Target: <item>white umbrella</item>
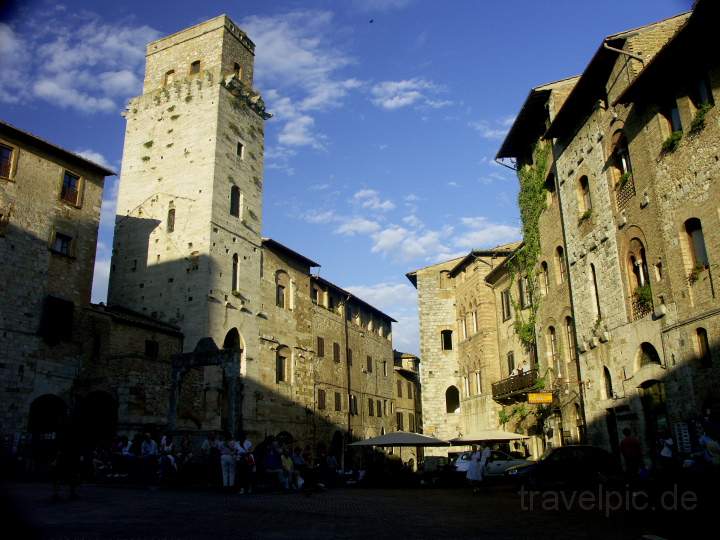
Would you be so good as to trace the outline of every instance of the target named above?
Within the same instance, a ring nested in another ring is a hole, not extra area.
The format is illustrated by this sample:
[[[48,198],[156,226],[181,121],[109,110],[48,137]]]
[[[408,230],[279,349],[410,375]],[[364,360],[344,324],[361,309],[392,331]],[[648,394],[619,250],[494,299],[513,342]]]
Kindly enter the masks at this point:
[[[452,445],[462,445],[474,443],[488,442],[507,441],[523,439],[529,438],[529,436],[501,430],[480,430],[463,436],[455,438],[450,441]]]
[[[401,447],[405,446],[416,447],[433,447],[447,446],[451,443],[436,438],[415,433],[403,432],[394,432],[376,437],[352,443],[348,446],[370,446],[393,447]]]

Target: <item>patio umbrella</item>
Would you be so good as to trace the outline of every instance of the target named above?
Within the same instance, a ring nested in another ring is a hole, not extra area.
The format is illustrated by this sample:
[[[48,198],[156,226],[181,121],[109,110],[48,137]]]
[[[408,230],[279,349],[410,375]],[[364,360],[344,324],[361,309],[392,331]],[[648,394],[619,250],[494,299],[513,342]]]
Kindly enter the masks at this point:
[[[436,438],[415,433],[403,432],[393,432],[376,437],[352,443],[348,446],[370,446],[393,447],[436,447],[447,446],[451,443]]]
[[[480,430],[463,436],[455,438],[449,442],[453,445],[463,445],[475,443],[509,441],[529,438],[529,436],[501,430]]]

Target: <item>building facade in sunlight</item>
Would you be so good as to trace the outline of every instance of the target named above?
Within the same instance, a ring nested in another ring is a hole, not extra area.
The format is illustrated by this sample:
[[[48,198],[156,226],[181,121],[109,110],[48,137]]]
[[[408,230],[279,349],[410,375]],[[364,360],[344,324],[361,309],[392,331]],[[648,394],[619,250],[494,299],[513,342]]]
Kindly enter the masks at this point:
[[[178,412],[178,429],[247,431],[254,440],[283,433],[303,444],[325,443],[338,448],[347,432],[360,439],[394,430],[392,318],[333,284],[310,273],[318,264],[272,239],[262,237],[264,121],[269,118],[260,95],[253,88],[254,43],[227,17],[221,16],[148,44],[144,93],[130,101],[125,112],[127,124],[118,201],[108,300],[109,305],[132,309],[152,319],[179,327],[184,335],[184,351],[192,351],[201,338],[209,337],[221,348],[237,351],[242,388],[239,400],[230,399],[227,376],[217,367],[202,367],[202,402],[195,411]]]
[[[489,285],[495,293],[489,300],[494,317],[477,326],[497,336],[496,354],[489,369],[480,351],[463,349],[462,341],[480,318],[467,308],[456,259],[408,274],[418,289],[421,334],[430,333],[422,342],[425,423],[430,431],[457,402],[455,424],[444,432],[500,427],[532,436],[533,449],[586,441],[617,452],[624,427],[641,437],[647,459],[656,457],[659,437],[673,438],[677,452],[695,451],[702,423],[720,419],[720,395],[716,389],[720,372],[720,303],[714,277],[720,252],[718,192],[720,122],[716,105],[720,95],[720,65],[713,55],[711,22],[718,17],[716,4],[700,1],[693,12],[606,37],[582,75],[533,88],[497,154],[518,171],[524,243],[502,257],[476,289]],[[465,379],[463,356],[481,364],[477,383]],[[473,395],[487,385],[493,400],[475,409],[469,405]],[[449,406],[438,389],[458,387],[460,399]],[[442,341],[444,329],[460,334],[458,343]],[[530,395],[545,393],[549,403],[533,405]],[[453,308],[457,313],[457,326],[452,326]]]

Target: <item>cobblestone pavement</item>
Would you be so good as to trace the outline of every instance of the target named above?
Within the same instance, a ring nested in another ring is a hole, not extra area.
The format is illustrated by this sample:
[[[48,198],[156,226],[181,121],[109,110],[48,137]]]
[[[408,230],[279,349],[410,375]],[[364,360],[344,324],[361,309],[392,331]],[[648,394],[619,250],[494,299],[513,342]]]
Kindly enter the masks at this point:
[[[494,488],[475,495],[466,489],[417,489],[413,490],[361,489],[339,489],[310,494],[225,495],[206,491],[183,491],[88,485],[80,487],[80,499],[52,502],[50,486],[43,484],[12,484],[4,486],[2,505],[7,516],[0,515],[6,532],[14,519],[15,527],[24,525],[26,530],[11,538],[206,538],[382,538],[566,538],[639,539],[644,533],[661,533],[646,523],[647,519],[622,513],[607,518],[600,512],[583,511],[559,512],[522,510],[518,494],[510,489]],[[665,539],[673,535],[661,534]]]

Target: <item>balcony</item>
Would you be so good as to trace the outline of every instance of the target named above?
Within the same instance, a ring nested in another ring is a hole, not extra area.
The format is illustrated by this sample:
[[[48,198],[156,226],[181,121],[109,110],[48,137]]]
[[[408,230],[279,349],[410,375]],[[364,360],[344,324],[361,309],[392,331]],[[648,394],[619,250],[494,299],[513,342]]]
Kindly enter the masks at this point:
[[[533,370],[501,380],[492,384],[492,393],[494,401],[503,402],[507,402],[514,401],[521,397],[534,388],[538,380],[538,369]]]
[[[616,201],[618,210],[622,210],[626,208],[632,198],[636,194],[633,177],[630,175],[624,182],[622,181],[617,184],[616,189]]]

